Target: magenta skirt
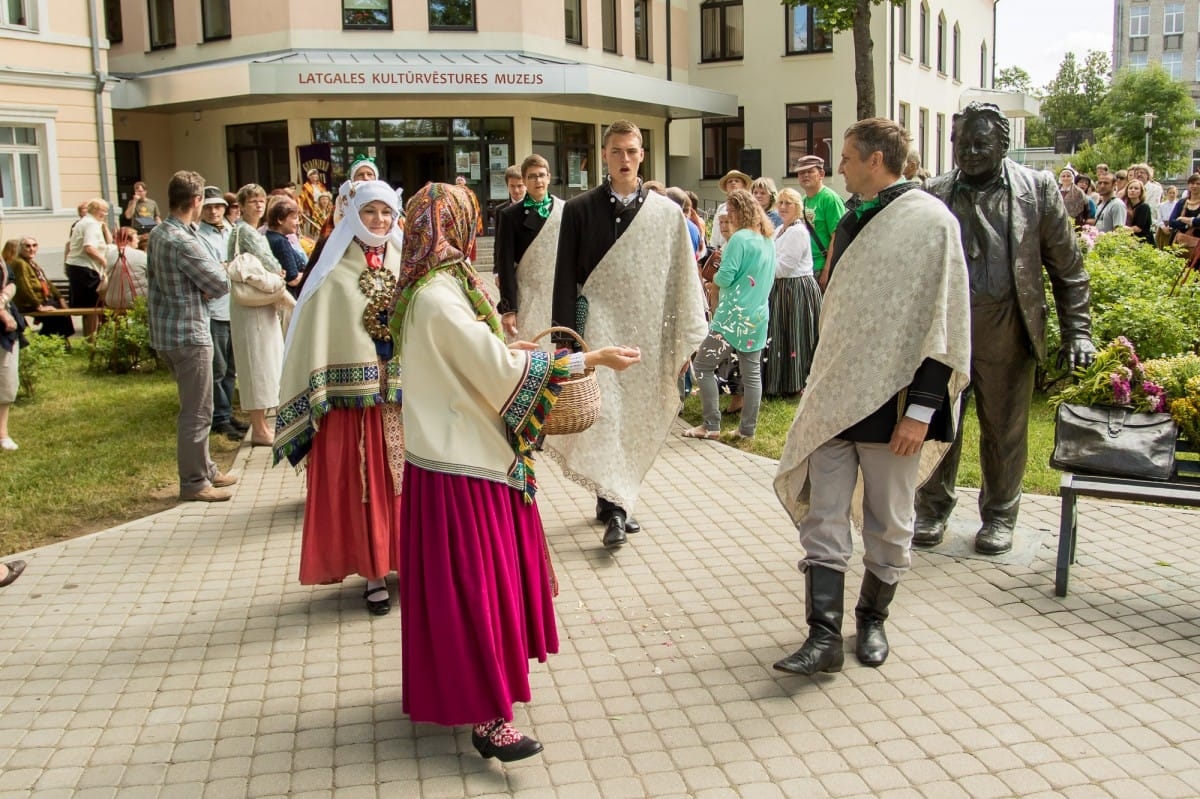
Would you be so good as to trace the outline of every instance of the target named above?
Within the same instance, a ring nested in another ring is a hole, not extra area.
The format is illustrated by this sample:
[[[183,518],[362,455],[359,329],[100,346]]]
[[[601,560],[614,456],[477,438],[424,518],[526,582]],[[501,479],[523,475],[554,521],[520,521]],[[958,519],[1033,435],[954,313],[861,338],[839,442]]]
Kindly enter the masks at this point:
[[[501,717],[512,721],[512,703],[530,701],[529,658],[545,661],[547,654],[559,651],[553,606],[553,575],[537,504],[525,505],[519,492],[503,484],[476,478],[433,472],[405,463],[397,548],[402,641],[403,709],[413,721],[451,725],[474,724]]]

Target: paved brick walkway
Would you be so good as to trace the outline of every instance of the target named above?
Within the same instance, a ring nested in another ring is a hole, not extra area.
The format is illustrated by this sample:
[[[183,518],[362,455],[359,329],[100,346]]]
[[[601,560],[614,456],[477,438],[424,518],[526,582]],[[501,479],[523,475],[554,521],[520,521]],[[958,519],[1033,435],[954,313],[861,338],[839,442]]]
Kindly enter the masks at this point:
[[[517,722],[547,745],[544,756],[507,767],[477,757],[465,730],[410,724],[400,711],[399,613],[373,620],[362,607],[360,582],[311,589],[297,585],[302,480],[286,468],[268,469],[266,450],[244,448],[237,459],[242,478],[233,503],[188,506],[32,553],[27,574],[0,594],[0,797],[305,797],[697,797],[1190,797],[1200,793],[1200,575],[1193,547],[1200,515],[1190,511],[1083,502],[1079,556],[1068,599],[1053,598],[1054,534],[1046,534],[1029,566],[919,552],[892,608],[892,658],[878,671],[849,660],[845,672],[813,679],[778,675],[769,665],[800,643],[803,614],[796,539],[768,489],[774,464],[717,444],[672,438],[649,479],[639,517],[646,529],[615,555],[601,549],[590,497],[543,464],[541,505],[563,590],[558,603],[563,652],[533,669],[534,703],[517,709]],[[1056,501],[1029,497],[1023,520],[1033,529],[1056,529]]]

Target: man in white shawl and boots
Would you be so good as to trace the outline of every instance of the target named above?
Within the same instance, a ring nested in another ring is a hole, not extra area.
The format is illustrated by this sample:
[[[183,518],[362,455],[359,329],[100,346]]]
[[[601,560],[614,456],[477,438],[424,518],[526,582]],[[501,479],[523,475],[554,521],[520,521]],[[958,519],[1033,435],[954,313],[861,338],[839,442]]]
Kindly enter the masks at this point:
[[[805,554],[799,568],[805,573],[808,638],[798,651],[773,665],[777,670],[804,675],[840,671],[844,662],[842,627],[845,576],[853,549],[851,507],[860,468],[863,476],[863,536],[865,575],[855,613],[857,627],[855,654],[864,665],[879,666],[889,655],[884,623],[900,577],[909,567],[916,489],[954,439],[959,397],[968,380],[970,345],[968,274],[957,221],[944,205],[901,176],[911,139],[904,129],[890,120],[875,118],[857,121],[845,134],[840,166],[847,188],[862,198],[839,222],[826,270],[833,269],[823,302],[819,340],[808,383],[787,439],[774,483],[775,492],[796,525]]]
[[[498,212],[495,240],[495,271],[500,297],[497,307],[504,332],[510,341],[522,335],[530,339],[550,326],[552,289],[554,284],[558,241],[564,201],[548,193],[551,177],[549,164],[544,157],[534,154],[525,158],[520,167],[519,175],[524,195]]]
[[[680,405],[676,381],[691,355],[707,335],[703,295],[686,222],[678,207],[664,196],[645,190],[637,172],[645,156],[640,129],[630,121],[612,122],[602,137],[602,155],[609,175],[600,186],[569,200],[564,207],[558,244],[552,308],[554,323],[579,332],[591,349],[621,342],[640,347],[641,367],[620,373],[602,370],[597,374],[601,396],[600,416],[592,427],[580,434],[548,437],[544,449],[562,466],[565,476],[597,494],[597,519],[605,524],[604,545],[611,549],[626,543],[626,533],[641,530],[632,515],[642,481],[666,438]],[[558,339],[563,346],[578,346],[572,337]]]

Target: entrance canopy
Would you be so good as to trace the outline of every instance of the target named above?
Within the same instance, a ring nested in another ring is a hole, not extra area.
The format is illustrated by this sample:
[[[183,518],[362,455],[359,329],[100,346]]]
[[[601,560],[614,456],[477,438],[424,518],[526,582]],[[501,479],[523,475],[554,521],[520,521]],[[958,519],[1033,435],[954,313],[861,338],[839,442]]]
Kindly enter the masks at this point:
[[[675,118],[737,115],[737,96],[687,84],[600,66],[514,52],[382,51],[320,51],[304,50],[130,75],[114,89],[112,101],[114,109],[195,108],[204,105],[227,105],[238,98],[285,99],[295,96],[400,96],[416,98],[466,98],[542,100]]]

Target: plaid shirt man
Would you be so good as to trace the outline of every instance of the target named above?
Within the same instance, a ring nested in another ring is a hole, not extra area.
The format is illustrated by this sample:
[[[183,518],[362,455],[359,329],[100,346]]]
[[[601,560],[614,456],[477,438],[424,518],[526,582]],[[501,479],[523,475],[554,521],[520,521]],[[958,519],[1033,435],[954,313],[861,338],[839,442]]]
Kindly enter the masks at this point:
[[[171,215],[151,233],[147,251],[148,306],[151,346],[158,350],[194,346],[211,346],[210,318],[207,299],[226,295],[231,290],[226,272],[199,236],[195,225],[187,225]]]

